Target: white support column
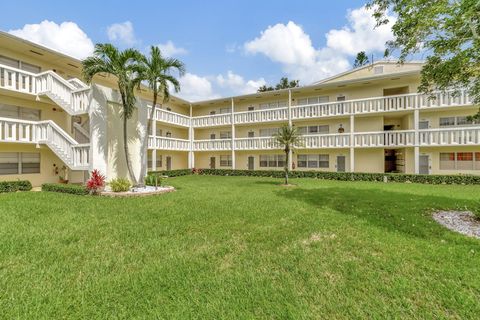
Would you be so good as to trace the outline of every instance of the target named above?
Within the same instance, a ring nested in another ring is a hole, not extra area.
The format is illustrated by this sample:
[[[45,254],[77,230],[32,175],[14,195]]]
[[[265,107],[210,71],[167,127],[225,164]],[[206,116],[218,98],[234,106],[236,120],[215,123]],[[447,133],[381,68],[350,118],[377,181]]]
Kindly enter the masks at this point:
[[[232,159],[232,169],[236,169],[236,161],[235,146],[235,129],[234,105],[234,100],[232,97],[231,102],[231,139],[232,149],[231,153]]]
[[[291,112],[292,98],[291,91],[289,88],[288,93],[288,113],[287,111],[288,117],[288,126],[291,127],[292,127],[292,119]],[[288,158],[288,166],[289,170],[293,170],[293,154],[292,150],[290,150]]]
[[[414,172],[415,174],[419,174],[419,112],[418,105],[417,105],[414,111],[414,120],[413,118],[414,124],[414,131],[415,129],[414,138]]]
[[[194,138],[194,129],[191,122],[190,121],[189,132],[189,143],[188,162],[188,168],[191,169],[195,167],[194,156],[194,152],[193,148],[194,142],[193,144]],[[192,106],[190,103],[190,111],[189,109],[190,120],[192,117]]]
[[[151,150],[152,154],[151,161],[151,170],[155,171],[157,170],[156,165],[156,158],[157,154],[156,143],[156,135],[157,129],[156,131],[157,122],[155,119],[155,112],[156,106],[152,106],[151,117],[146,119],[148,120],[146,121],[152,121],[152,125],[151,128],[152,132],[148,132],[147,135],[152,135],[153,137],[153,149]],[[148,154],[147,157],[148,159]]]
[[[350,144],[350,172],[355,172],[355,156],[354,141],[355,121],[354,116],[352,113],[350,116],[350,138],[349,136]]]

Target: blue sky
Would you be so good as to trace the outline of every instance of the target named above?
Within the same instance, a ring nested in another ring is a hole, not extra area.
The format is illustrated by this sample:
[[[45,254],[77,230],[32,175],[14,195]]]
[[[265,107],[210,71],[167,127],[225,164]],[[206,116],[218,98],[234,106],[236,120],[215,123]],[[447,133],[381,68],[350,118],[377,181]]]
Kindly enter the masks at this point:
[[[305,85],[350,68],[356,52],[364,50],[380,59],[385,41],[391,38],[390,26],[374,30],[372,17],[363,7],[365,1],[348,0],[326,1],[234,1],[170,1],[165,3],[158,1],[142,1],[138,7],[130,4],[135,2],[110,1],[17,1],[0,4],[2,14],[0,29],[79,57],[87,55],[93,44],[100,42],[111,42],[123,48],[132,46],[146,52],[149,45],[159,45],[165,52],[178,58],[185,62],[188,74],[182,79],[182,96],[188,99],[195,100],[252,92],[262,83],[274,84],[282,76],[298,79]]]

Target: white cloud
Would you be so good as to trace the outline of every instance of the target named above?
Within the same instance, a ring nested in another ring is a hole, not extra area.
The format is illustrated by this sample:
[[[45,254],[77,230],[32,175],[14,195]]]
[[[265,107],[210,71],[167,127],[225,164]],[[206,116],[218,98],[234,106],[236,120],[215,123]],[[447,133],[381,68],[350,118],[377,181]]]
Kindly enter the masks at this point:
[[[169,57],[188,54],[187,53],[189,52],[187,50],[181,47],[177,47],[173,42],[169,40],[166,43],[157,45],[158,47],[161,51],[163,55]]]
[[[221,97],[213,92],[212,83],[206,77],[202,77],[191,73],[187,73],[179,79],[181,87],[181,92],[180,90],[179,96],[189,101],[200,101],[204,100],[218,98]]]
[[[133,25],[130,21],[126,21],[122,23],[115,23],[107,27],[107,35],[110,41],[115,42],[122,43],[120,44],[131,46],[137,43],[134,32]]]
[[[62,22],[60,25],[52,21],[45,20],[37,24],[27,24],[21,29],[11,30],[7,32],[16,36],[39,44],[79,59],[85,58],[93,53],[94,45],[90,38],[86,34],[75,22]]]
[[[341,53],[349,55],[356,55],[359,51],[374,52],[383,51],[385,48],[385,42],[393,38],[391,27],[397,18],[389,15],[389,24],[376,27],[376,22],[372,15],[372,11],[363,7],[354,10],[350,10],[347,15],[348,25],[339,30],[334,29],[329,31],[326,35],[327,41],[327,46]]]
[[[375,29],[375,20],[372,16],[372,11],[362,7],[357,9],[349,11],[347,15],[348,24],[340,30],[330,30],[326,35],[327,43],[325,47],[315,48],[308,34],[303,30],[301,26],[291,21],[286,24],[277,24],[269,27],[258,37],[244,44],[244,51],[249,54],[263,54],[271,60],[281,64],[285,73],[292,78],[300,80],[303,85],[345,71],[351,67],[349,59],[358,52],[363,50],[369,53],[383,51],[385,42],[392,38],[391,27],[395,17],[390,17],[390,24]]]
[[[236,95],[241,94],[239,95],[254,93],[258,90],[259,87],[266,84],[265,78],[260,78],[256,80],[250,80],[246,81],[243,77],[231,71],[228,71],[226,76],[219,74],[215,79],[217,84],[220,88],[227,89],[231,95]]]

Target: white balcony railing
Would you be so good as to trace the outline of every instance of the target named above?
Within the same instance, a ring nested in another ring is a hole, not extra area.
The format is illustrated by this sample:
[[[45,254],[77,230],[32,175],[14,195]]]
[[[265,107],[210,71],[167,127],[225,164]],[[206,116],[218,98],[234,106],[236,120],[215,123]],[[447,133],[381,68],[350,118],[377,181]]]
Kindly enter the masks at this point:
[[[191,118],[188,116],[180,114],[166,110],[158,108],[155,108],[154,117],[155,120],[179,126],[186,127],[190,127],[191,125]],[[151,115],[151,108],[150,106],[148,112],[149,110],[149,115]]]
[[[288,108],[274,108],[276,109],[271,109],[252,111],[240,112],[234,113],[234,119],[236,124],[243,124],[263,122],[267,122],[284,121],[288,120]]]
[[[345,148],[350,146],[350,135],[344,133],[342,134],[335,134],[313,135],[304,135],[302,138],[302,144],[298,148],[340,148]]]
[[[216,140],[195,140],[193,144],[194,144],[193,149],[196,151],[220,151],[231,150],[232,148],[232,140],[230,139],[218,139]]]
[[[172,150],[185,151],[189,151],[190,149],[190,140],[172,138],[166,137],[150,136],[149,139],[149,149]]]
[[[280,147],[273,137],[255,137],[253,138],[241,138],[235,139],[235,150],[267,150],[280,149]]]
[[[444,146],[467,145],[480,145],[480,127],[449,128],[419,130],[419,146]]]
[[[372,132],[368,132],[354,133],[354,147],[400,147],[415,146],[415,131],[411,130],[407,131],[394,131]]]
[[[88,112],[89,99],[88,94],[90,88],[78,79],[65,80],[53,71],[47,71],[37,74],[4,65],[0,65],[0,88],[36,95],[44,95],[48,97],[71,115],[82,114]]]
[[[206,127],[215,126],[230,125],[231,123],[232,118],[230,113],[226,114],[222,114],[203,116],[196,117],[192,117],[192,126],[195,127]]]
[[[0,142],[30,143],[39,144],[45,144],[70,168],[74,170],[88,170],[90,146],[89,144],[79,144],[54,122],[50,120],[46,121],[32,121],[4,118],[0,118]]]

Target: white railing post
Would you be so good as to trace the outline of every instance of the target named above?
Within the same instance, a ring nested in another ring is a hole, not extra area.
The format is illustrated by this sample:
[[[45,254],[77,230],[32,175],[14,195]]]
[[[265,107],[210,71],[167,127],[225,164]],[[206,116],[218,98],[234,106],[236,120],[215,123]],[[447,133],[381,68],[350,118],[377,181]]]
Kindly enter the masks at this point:
[[[231,149],[232,165],[232,169],[235,170],[236,168],[236,164],[235,141],[235,128],[234,109],[234,100],[235,99],[231,98]]]
[[[414,119],[413,117],[414,125],[414,173],[417,174],[419,173],[419,111],[418,107],[414,109]]]

